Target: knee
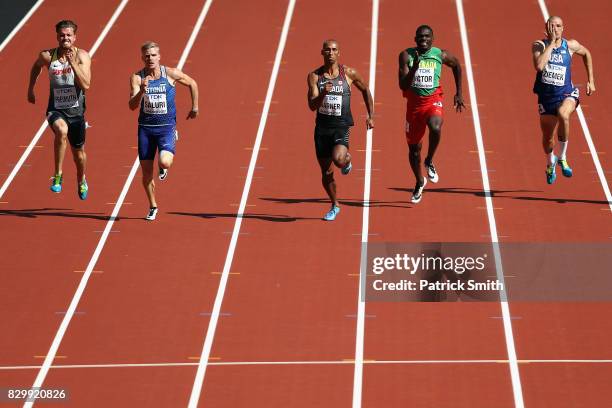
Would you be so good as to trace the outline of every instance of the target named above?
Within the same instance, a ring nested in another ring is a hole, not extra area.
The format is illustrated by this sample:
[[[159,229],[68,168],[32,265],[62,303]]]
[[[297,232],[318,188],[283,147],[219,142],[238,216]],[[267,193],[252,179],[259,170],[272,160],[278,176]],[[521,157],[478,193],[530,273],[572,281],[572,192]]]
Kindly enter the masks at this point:
[[[569,110],[560,110],[558,113],[558,119],[562,121],[568,123],[570,119],[571,113]]]
[[[420,157],[421,149],[421,145],[409,145],[409,157],[412,158],[416,158]]]
[[[164,156],[159,159],[159,166],[165,169],[167,169],[172,166],[173,162],[173,158]]]

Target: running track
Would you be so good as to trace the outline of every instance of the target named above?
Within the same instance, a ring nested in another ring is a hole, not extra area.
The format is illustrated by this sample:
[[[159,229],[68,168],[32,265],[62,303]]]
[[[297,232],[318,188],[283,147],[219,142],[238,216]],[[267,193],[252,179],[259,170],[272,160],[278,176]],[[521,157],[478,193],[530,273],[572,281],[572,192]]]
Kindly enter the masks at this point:
[[[129,0],[93,58],[93,84],[88,96],[88,139],[90,199],[81,203],[74,192],[74,168],[67,155],[63,194],[46,193],[52,154],[52,136],[47,129],[0,199],[1,291],[0,386],[28,388],[34,384],[55,339],[59,346],[42,386],[69,389],[70,399],[61,406],[89,407],[128,406],[169,407],[197,406],[214,407],[581,407],[604,406],[612,397],[608,386],[612,373],[610,303],[511,303],[507,320],[499,303],[369,303],[358,309],[359,272],[364,210],[369,242],[491,242],[491,219],[487,214],[476,134],[482,134],[498,239],[502,242],[611,242],[610,207],[577,118],[573,120],[569,150],[576,176],[546,186],[534,103],[529,43],[540,35],[543,18],[538,2],[495,3],[473,0],[463,4],[480,121],[474,120],[474,107],[460,115],[451,111],[452,74],[445,69],[442,86],[447,90],[444,135],[436,160],[442,180],[428,187],[418,207],[408,203],[414,179],[409,174],[402,128],[404,104],[396,85],[397,53],[412,42],[414,27],[426,21],[436,29],[436,43],[467,61],[455,1],[432,0],[425,21],[409,1],[381,0],[379,7],[376,65],[370,63],[372,1],[309,2],[214,0],[183,66],[200,83],[200,119],[186,123],[188,91],[179,90],[179,143],[177,160],[166,183],[158,184],[160,216],[152,225],[141,220],[147,207],[137,174],[126,193],[110,231],[104,232],[135,161],[135,113],[127,110],[128,76],[139,67],[138,47],[146,38],[159,41],[163,62],[176,67],[205,2],[185,0],[170,13],[166,2]],[[339,39],[343,60],[367,78],[375,65],[376,127],[372,134],[372,152],[366,152],[365,110],[358,94],[354,95],[353,174],[338,179],[343,212],[334,224],[319,221],[326,207],[312,150],[313,118],[305,103],[305,74],[320,63],[320,41],[327,36]],[[2,183],[40,127],[47,94],[45,77],[39,79],[37,106],[26,103],[27,74],[36,51],[53,45],[53,23],[66,16],[59,1],[46,0],[0,54],[4,71],[21,74],[0,76],[5,95],[17,95],[1,108],[5,126]],[[567,32],[588,46],[594,54],[597,94],[581,103],[606,178],[610,177],[610,106],[611,88],[603,70],[611,61],[605,44],[608,8],[603,1],[585,1],[579,11],[567,0],[547,1],[548,11],[563,16]],[[78,45],[89,50],[121,2],[73,3],[70,17],[79,23]],[[82,278],[87,279],[77,308],[68,310]],[[575,83],[584,84],[583,68],[577,59]],[[369,207],[363,208],[364,185],[370,179]],[[371,178],[366,177],[366,155],[371,154]],[[70,322],[60,339],[57,334],[61,321]],[[101,250],[95,264],[90,263],[97,245]],[[164,16],[161,30],[151,23]],[[466,78],[463,96],[471,101]],[[514,333],[510,345],[505,330]]]

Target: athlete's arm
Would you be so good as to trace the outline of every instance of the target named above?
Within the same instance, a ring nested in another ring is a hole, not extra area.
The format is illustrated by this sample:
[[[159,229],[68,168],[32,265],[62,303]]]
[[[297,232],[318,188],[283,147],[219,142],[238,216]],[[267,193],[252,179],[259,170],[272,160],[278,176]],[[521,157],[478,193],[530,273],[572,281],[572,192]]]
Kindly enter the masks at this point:
[[[456,57],[446,50],[442,50],[442,60],[443,64],[448,66],[452,69],[456,88],[456,93],[454,96],[454,106],[457,112],[461,112],[465,107],[462,94],[462,71],[460,62],[457,57]]]
[[[410,68],[409,63],[410,58],[408,52],[405,50],[400,53],[399,58],[399,70],[398,74],[399,86],[401,90],[408,90],[411,86],[415,75],[419,65],[418,56],[418,51],[415,50],[416,56],[415,60]]]
[[[91,59],[87,51],[79,49],[77,54],[71,49],[66,52],[66,57],[72,68],[75,75],[75,80],[81,89],[88,90],[90,86],[91,78]]]
[[[198,115],[198,99],[199,95],[197,82],[186,74],[177,68],[167,68],[166,71],[168,75],[172,80],[190,88],[191,98],[192,102],[192,106],[191,111],[187,114],[187,119],[195,119]]]
[[[130,79],[130,86],[131,90],[130,93],[129,106],[130,110],[136,110],[140,105],[143,96],[145,92],[145,89],[148,84],[148,77],[142,80],[140,76],[136,74],[133,74]]]
[[[553,42],[549,42],[549,43],[546,47],[542,41],[537,41],[532,44],[532,52],[534,68],[539,72],[543,71],[551,57],[552,51],[554,47]]]
[[[585,47],[573,39],[568,41],[568,46],[571,52],[581,56],[583,60],[587,73],[588,80],[586,90],[587,95],[590,96],[595,90],[593,71],[592,57],[590,51]]]
[[[49,51],[43,51],[39,53],[37,58],[33,64],[30,71],[30,75],[27,98],[30,103],[34,104],[36,100],[34,91],[34,87],[38,77],[41,71],[43,66],[48,65],[50,62],[51,57]]]
[[[366,121],[366,128],[370,129],[374,127],[373,117],[374,107],[373,99],[368,86],[364,80],[358,72],[354,69],[349,67],[345,67],[345,72],[347,76],[357,88],[361,91],[366,107],[368,114]]]
[[[331,82],[327,82],[322,92],[319,91],[317,84],[318,75],[314,72],[310,72],[307,79],[308,85],[308,104],[311,111],[316,111],[321,105],[324,99],[325,95],[331,91],[333,86]]]

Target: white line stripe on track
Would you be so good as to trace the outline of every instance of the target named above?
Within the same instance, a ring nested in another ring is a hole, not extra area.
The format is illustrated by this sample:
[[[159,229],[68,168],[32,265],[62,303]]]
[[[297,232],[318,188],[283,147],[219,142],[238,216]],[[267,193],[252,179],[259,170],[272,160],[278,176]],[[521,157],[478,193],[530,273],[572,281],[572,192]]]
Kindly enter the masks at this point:
[[[205,375],[217,325],[234,255],[246,205],[260,148],[277,79],[295,5],[296,0],[289,0],[270,79],[254,145],[238,211],[223,269],[220,280],[204,342],[188,406],[190,408],[196,408],[201,394]]]
[[[33,14],[40,6],[44,0],[38,0],[32,7],[28,12],[22,19],[14,28],[0,45],[0,52],[4,51],[3,50],[17,33],[21,29]]]
[[[169,362],[165,363],[127,363],[54,365],[49,368],[54,369],[88,369],[111,368],[135,368],[178,367],[195,367],[200,364],[196,362]],[[351,360],[320,360],[318,361],[247,361],[209,362],[208,366],[271,366],[294,365],[351,365],[355,363]],[[362,363],[368,365],[424,365],[447,364],[508,364],[508,360],[481,359],[483,360],[367,360]],[[536,360],[517,360],[519,364],[612,364],[612,360],[574,359],[546,359]],[[39,369],[41,365],[32,365],[28,366],[0,366],[0,371],[27,370]]]
[[[138,169],[139,163],[138,157],[136,157],[125,183],[95,250],[93,255],[89,262],[82,278],[58,330],[32,387],[41,387],[54,360],[58,349],[87,285],[87,284],[110,233],[113,225],[116,219]],[[181,58],[183,64],[186,59],[186,51],[191,49],[195,33],[199,32],[209,8],[213,0],[206,0],[205,4],[194,28]],[[123,0],[120,6],[112,17],[116,19],[128,0]],[[34,402],[26,402],[23,407],[28,408],[33,406]],[[182,65],[176,66],[181,69]]]
[[[471,108],[480,163],[481,172],[491,236],[492,241],[496,267],[497,279],[506,287],[505,283],[498,236],[488,175],[483,138],[480,123],[477,99],[467,32],[462,0],[456,0],[456,4],[467,77],[471,103]],[[501,299],[500,303],[506,343],[515,407],[524,408],[524,402],[515,346],[509,307],[505,290],[502,290],[500,294]]]
[[[583,132],[585,138],[599,178],[601,184],[611,212],[612,212],[612,196],[604,171],[602,167],[589,129],[581,106],[578,106],[576,110]],[[546,5],[545,0],[538,0],[538,2],[540,9],[545,21],[547,21],[550,16]]]
[[[366,141],[363,204],[361,242],[360,271],[360,278],[358,294],[356,333],[354,377],[352,404],[352,408],[360,408],[362,403],[363,374],[365,325],[365,311],[366,305],[364,297],[365,295],[365,280],[367,257],[367,246],[369,235],[369,207],[371,180],[372,143],[373,130],[369,129],[366,133]],[[376,72],[379,4],[379,0],[372,0],[371,38],[370,59],[369,86],[373,99],[375,99],[375,84]]]
[[[0,199],[2,197],[21,168],[24,164],[29,155],[38,142],[48,125],[47,121],[45,119],[41,126],[24,152],[7,178],[0,189]],[[92,47],[90,54],[91,58],[93,56],[123,10],[127,4],[129,0],[122,0]]]

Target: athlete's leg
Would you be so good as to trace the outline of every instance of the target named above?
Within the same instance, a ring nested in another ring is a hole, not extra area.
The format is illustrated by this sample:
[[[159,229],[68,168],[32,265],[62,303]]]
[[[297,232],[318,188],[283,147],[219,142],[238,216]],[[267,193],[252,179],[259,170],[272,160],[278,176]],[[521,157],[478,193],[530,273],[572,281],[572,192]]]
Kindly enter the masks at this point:
[[[428,151],[426,161],[430,162],[432,161],[440,141],[441,137],[441,130],[443,122],[442,116],[437,115],[433,115],[428,118],[427,123],[429,130],[429,138]]]
[[[424,178],[423,177],[421,166],[421,155],[422,143],[420,142],[416,144],[409,144],[409,162],[412,170],[415,176],[417,183],[423,183]]]
[[[86,151],[85,153],[84,147],[78,148],[71,147],[72,152],[77,171],[77,180],[79,183],[83,183],[85,179],[85,176],[87,160]]]
[[[542,144],[544,152],[547,156],[551,156],[554,148],[554,133],[558,122],[557,117],[553,115],[544,114],[540,116],[540,125],[542,132]]]
[[[333,162],[331,158],[317,158],[321,170],[322,178],[322,185],[331,201],[333,206],[338,206],[339,204],[337,200],[336,193],[336,184],[334,179],[333,166]]]
[[[577,106],[576,101],[573,97],[567,97],[558,108],[558,121],[559,125],[558,132],[558,140],[561,142],[567,142],[569,134],[570,128],[570,116],[575,110]]]
[[[55,137],[54,140],[54,155],[55,175],[61,175],[63,170],[63,162],[68,141],[67,137],[68,133],[68,125],[64,119],[59,116],[51,125]]]
[[[141,167],[142,171],[142,183],[146,193],[151,208],[157,207],[155,196],[155,185],[153,177],[153,160],[140,160]]]

